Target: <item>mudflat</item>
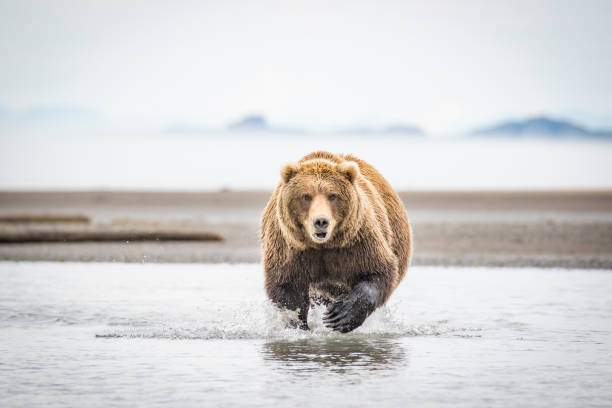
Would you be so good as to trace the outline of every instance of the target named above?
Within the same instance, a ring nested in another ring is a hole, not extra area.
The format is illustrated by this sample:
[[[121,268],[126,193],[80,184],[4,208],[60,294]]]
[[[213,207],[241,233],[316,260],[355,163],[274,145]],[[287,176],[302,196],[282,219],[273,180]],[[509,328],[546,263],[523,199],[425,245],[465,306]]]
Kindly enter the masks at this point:
[[[414,248],[413,265],[525,266],[579,268],[612,268],[612,191],[406,191],[399,194],[407,210],[414,232]],[[60,242],[0,243],[0,260],[102,261],[117,262],[258,262],[260,258],[258,232],[260,216],[270,195],[268,191],[171,192],[63,191],[0,191],[0,218],[33,214],[83,216],[90,220],[86,226],[57,223],[34,226],[30,223],[0,223],[0,233],[23,233],[31,230],[84,229],[98,232],[124,230],[206,232],[221,234],[223,241],[172,241]]]

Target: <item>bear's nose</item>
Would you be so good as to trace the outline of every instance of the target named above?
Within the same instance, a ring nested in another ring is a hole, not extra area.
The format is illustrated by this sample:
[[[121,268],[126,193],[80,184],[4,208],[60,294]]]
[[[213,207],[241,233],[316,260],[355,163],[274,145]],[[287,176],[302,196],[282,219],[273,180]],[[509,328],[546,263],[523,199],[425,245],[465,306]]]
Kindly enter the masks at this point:
[[[329,225],[329,221],[326,218],[320,217],[316,219],[315,218],[314,225],[317,231],[322,231],[326,230]]]

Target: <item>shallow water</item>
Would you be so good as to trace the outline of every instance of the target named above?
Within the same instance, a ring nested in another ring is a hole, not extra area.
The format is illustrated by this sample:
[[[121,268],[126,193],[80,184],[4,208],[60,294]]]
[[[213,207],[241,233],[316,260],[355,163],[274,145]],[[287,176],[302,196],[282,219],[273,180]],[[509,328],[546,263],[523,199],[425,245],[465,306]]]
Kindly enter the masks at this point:
[[[312,333],[283,328],[283,316],[264,299],[261,265],[181,264],[7,263],[0,263],[0,397],[3,406],[135,406],[373,406],[568,406],[612,406],[612,272],[583,270],[413,267],[386,307],[371,316],[362,328],[343,336],[321,327],[319,308],[309,314]]]

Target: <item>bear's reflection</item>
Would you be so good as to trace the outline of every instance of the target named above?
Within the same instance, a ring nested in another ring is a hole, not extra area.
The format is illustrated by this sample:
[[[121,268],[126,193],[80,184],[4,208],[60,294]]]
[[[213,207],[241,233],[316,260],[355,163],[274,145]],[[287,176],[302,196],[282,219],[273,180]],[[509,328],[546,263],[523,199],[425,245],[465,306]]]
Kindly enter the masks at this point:
[[[294,341],[282,341],[268,342],[263,345],[263,351],[264,359],[282,362],[287,367],[296,365],[293,363],[311,363],[299,365],[304,369],[337,368],[344,369],[353,367],[368,370],[376,370],[393,368],[404,364],[406,359],[403,347],[391,339],[336,338],[334,339],[309,339]]]

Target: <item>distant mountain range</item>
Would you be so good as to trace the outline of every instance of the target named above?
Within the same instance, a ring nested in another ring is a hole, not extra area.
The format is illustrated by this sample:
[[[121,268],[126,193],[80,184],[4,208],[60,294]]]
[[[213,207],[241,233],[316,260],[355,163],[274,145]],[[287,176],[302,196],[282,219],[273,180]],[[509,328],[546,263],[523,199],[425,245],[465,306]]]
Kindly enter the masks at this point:
[[[378,134],[387,135],[398,135],[421,136],[425,135],[422,129],[416,126],[405,124],[393,124],[393,125],[374,127],[360,126],[354,127],[350,127],[339,130],[339,133],[345,134],[366,135],[374,135]]]
[[[165,126],[164,131],[169,134],[214,134],[225,131],[234,133],[268,133],[280,135],[298,135],[313,134],[364,137],[420,137],[428,134],[419,127],[411,124],[401,123],[374,126],[362,125],[349,125],[342,127],[323,129],[311,129],[293,126],[270,124],[263,114],[250,114],[239,119],[222,128],[207,125],[203,122],[173,122]],[[542,116],[518,120],[511,120],[488,126],[479,128],[467,133],[468,136],[525,138],[530,137],[567,138],[587,138],[612,139],[612,130],[592,129],[567,120]],[[19,126],[73,126],[79,123],[83,126],[98,126],[102,123],[112,127],[112,123],[99,112],[78,107],[62,106],[51,106],[33,107],[19,111],[12,110],[0,105],[0,125]]]
[[[227,126],[227,130],[231,132],[245,133],[248,132],[261,132],[283,134],[302,134],[308,132],[304,129],[293,126],[284,126],[270,125],[264,116],[259,114],[254,114],[252,115],[248,115],[239,120],[231,123]]]
[[[593,130],[568,121],[541,116],[517,121],[509,121],[472,131],[469,135],[478,136],[545,137],[579,137],[602,138],[612,138],[612,131],[606,130]],[[384,126],[350,126],[330,131],[337,134],[363,136],[385,135],[410,136],[423,136],[427,134],[420,128],[413,125],[400,123]],[[263,115],[252,114],[232,123],[226,129],[230,131],[245,132],[257,132],[294,133],[313,133],[309,130],[296,128],[280,128],[269,124]]]
[[[263,115],[256,114],[247,116],[230,124],[226,129],[230,131],[249,132],[257,132],[261,131],[283,133],[314,133],[305,129],[271,126]],[[355,126],[338,129],[330,133],[342,134],[361,135],[374,135],[378,134],[391,135],[424,135],[423,131],[416,126],[404,124],[394,124],[392,125],[376,127],[360,126]]]
[[[264,116],[260,115],[249,115],[238,121],[231,123],[228,127],[229,130],[246,131],[255,131],[270,130],[270,127],[267,122]]]
[[[103,116],[95,111],[83,108],[64,106],[41,106],[31,107],[25,110],[19,111],[12,111],[0,106],[0,121],[9,121],[23,123],[37,123],[60,122],[82,122],[87,121],[98,120]]]
[[[612,138],[612,130],[592,130],[571,122],[558,119],[554,119],[546,117],[536,117],[520,121],[508,121],[492,126],[475,130],[471,134],[477,136],[508,136],[519,137],[536,136],[559,137],[582,137],[605,138]]]

